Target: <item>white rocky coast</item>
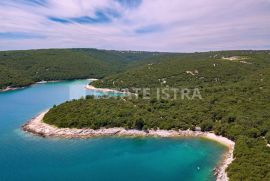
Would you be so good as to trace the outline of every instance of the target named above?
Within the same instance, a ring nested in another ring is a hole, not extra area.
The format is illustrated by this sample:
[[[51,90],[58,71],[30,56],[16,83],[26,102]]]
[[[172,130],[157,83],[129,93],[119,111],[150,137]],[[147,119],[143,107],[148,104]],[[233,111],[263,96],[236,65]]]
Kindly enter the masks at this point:
[[[102,136],[122,136],[143,137],[147,136],[152,137],[199,137],[213,140],[218,142],[228,147],[228,150],[224,156],[221,162],[214,170],[217,181],[229,181],[226,173],[226,169],[233,160],[233,152],[235,143],[232,141],[224,137],[215,135],[215,134],[207,132],[193,131],[188,130],[184,131],[180,130],[179,131],[171,130],[150,130],[146,131],[134,130],[127,130],[123,128],[103,128],[96,130],[91,129],[87,128],[82,129],[70,128],[58,128],[52,125],[47,124],[42,121],[44,116],[49,111],[47,111],[40,114],[26,123],[26,124],[22,126],[22,129],[27,132],[44,137],[70,138],[88,138]]]
[[[18,88],[7,86],[9,87],[7,87],[4,89],[0,89],[0,92],[4,92],[11,91],[19,89],[23,89],[24,87],[19,88],[18,86]]]
[[[116,90],[105,88],[97,88],[91,85],[87,85],[85,88],[89,90],[100,92],[109,93],[109,92],[114,93],[123,93],[121,92]]]

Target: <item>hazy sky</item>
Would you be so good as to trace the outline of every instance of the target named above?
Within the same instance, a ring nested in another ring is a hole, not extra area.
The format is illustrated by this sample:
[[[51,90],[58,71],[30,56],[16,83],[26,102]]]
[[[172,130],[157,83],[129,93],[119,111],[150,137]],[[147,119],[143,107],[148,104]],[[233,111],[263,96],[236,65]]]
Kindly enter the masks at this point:
[[[217,50],[240,49],[270,49],[270,0],[0,0],[0,50],[23,49],[56,48],[75,48],[77,47],[111,49],[134,50],[177,51],[177,52],[198,51]]]

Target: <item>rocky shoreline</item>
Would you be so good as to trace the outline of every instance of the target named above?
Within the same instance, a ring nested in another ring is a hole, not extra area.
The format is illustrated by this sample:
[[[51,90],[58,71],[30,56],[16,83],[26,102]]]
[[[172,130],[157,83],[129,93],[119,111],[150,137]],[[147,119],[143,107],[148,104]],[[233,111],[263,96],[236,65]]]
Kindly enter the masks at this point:
[[[124,93],[126,92],[122,92],[120,91],[107,88],[97,88],[91,85],[87,85],[84,87],[88,90],[96,91],[96,92],[111,93]]]
[[[55,81],[42,81],[36,82],[32,84],[28,85],[24,87],[11,87],[9,86],[4,89],[0,89],[0,92],[5,92],[12,91],[20,89],[23,89],[31,86],[37,84],[43,84],[56,82],[60,82],[62,80],[57,80]]]
[[[22,127],[23,130],[32,134],[44,137],[63,138],[69,138],[67,139],[76,138],[88,138],[104,136],[118,136],[141,137],[161,137],[165,138],[174,137],[198,137],[213,140],[222,144],[228,147],[228,151],[227,151],[219,165],[214,169],[214,173],[218,181],[227,181],[229,180],[226,173],[226,169],[233,160],[233,152],[235,143],[232,141],[224,137],[215,135],[214,133],[195,131],[188,130],[184,131],[180,130],[179,131],[171,130],[150,130],[146,131],[136,130],[127,130],[123,128],[103,128],[96,130],[86,128],[82,129],[70,128],[58,128],[52,125],[47,124],[42,121],[44,116],[49,111],[45,111],[40,114],[29,121],[24,125]]]
[[[12,91],[20,89],[23,89],[25,87],[11,87],[9,86],[4,89],[0,89],[0,92],[5,92]]]
[[[97,88],[89,84],[85,86],[85,89],[94,91],[98,92],[107,93],[124,94],[133,94],[127,91],[124,91],[118,90],[107,88]],[[92,82],[94,81],[96,81],[99,79],[87,79]]]
[[[9,86],[3,89],[0,89],[0,92],[5,92],[12,91],[20,89],[22,89],[32,86],[36,84],[40,84],[53,83],[65,81],[66,80],[60,80],[44,81],[45,80],[37,82],[36,82],[29,85],[28,85],[21,87],[13,87]],[[87,79],[93,81],[98,79]],[[76,80],[80,80],[78,79],[73,79]]]

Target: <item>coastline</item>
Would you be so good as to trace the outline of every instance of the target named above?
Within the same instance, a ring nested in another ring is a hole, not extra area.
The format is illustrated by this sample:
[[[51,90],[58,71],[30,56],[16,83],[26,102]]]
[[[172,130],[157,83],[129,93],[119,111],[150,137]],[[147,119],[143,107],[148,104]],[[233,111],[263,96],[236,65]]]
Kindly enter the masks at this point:
[[[26,88],[24,87],[11,87],[9,86],[4,89],[0,89],[0,93],[3,92],[13,91],[16,90]]]
[[[128,92],[123,92],[107,88],[97,88],[91,85],[87,85],[84,87],[88,90],[96,91],[96,92],[111,93],[120,93],[124,94]]]
[[[20,87],[11,87],[9,86],[4,89],[0,89],[0,94],[1,92],[5,92],[12,91],[22,89],[33,86],[33,85],[38,84],[54,83],[65,81],[69,81],[70,80],[60,80],[44,81],[45,80],[37,82],[36,82],[26,86]],[[87,80],[92,81],[99,80],[97,79],[86,79]],[[85,79],[72,79],[71,81],[76,80],[85,80]]]
[[[64,80],[56,80],[54,81],[42,81],[36,82],[32,84],[26,86],[20,87],[11,87],[9,86],[4,89],[0,89],[0,94],[1,92],[5,92],[12,91],[22,89],[33,86],[33,85],[38,84],[44,84],[49,83],[60,82]]]
[[[32,84],[22,87],[11,87],[9,86],[4,89],[0,89],[0,94],[1,92],[5,92],[12,91],[22,89],[33,86],[33,85],[38,84],[54,83],[58,82],[67,81],[65,80],[61,80],[45,81],[44,80],[42,81],[36,82]],[[88,84],[84,87],[88,90],[91,90],[99,92],[108,93],[126,93],[124,92],[123,92],[111,89],[105,88],[97,88],[91,85]],[[90,78],[92,79],[85,79],[91,81],[96,81],[99,79]],[[84,80],[82,79],[73,79],[76,80]]]
[[[53,83],[64,81],[65,80],[59,80],[47,81],[43,81],[45,80],[34,83],[36,84],[40,84]]]
[[[233,160],[234,142],[224,137],[216,135],[214,133],[195,131],[188,130],[184,131],[180,130],[179,131],[171,130],[153,130],[143,131],[131,129],[127,130],[123,128],[101,128],[97,130],[90,129],[86,128],[81,129],[73,128],[58,128],[52,125],[47,124],[42,121],[45,115],[49,111],[44,111],[32,119],[22,126],[22,129],[27,132],[36,135],[44,137],[73,139],[71,138],[89,138],[107,136],[117,136],[140,137],[159,137],[163,138],[186,137],[194,137],[203,138],[215,141],[227,147],[228,151],[224,154],[223,158],[219,164],[214,170],[214,174],[217,181],[227,181],[229,180],[227,176],[226,169]]]

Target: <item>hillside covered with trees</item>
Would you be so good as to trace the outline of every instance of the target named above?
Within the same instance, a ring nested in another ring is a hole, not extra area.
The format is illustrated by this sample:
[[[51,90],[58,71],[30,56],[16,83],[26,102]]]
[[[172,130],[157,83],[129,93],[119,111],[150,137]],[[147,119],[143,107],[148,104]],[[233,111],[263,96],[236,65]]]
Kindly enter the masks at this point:
[[[224,136],[235,141],[236,145],[234,153],[235,159],[228,169],[228,173],[230,180],[235,181],[243,180],[258,181],[267,181],[270,177],[270,148],[266,146],[270,141],[270,51],[228,51],[224,52],[214,52],[187,54],[171,54],[154,57],[147,59],[147,63],[130,67],[126,70],[106,77],[93,83],[94,86],[118,89],[128,88],[132,92],[136,88],[152,88],[151,90],[155,90],[155,88],[198,88],[203,99],[173,99],[171,98],[158,100],[155,91],[153,91],[149,99],[144,99],[141,92],[138,99],[121,98],[99,99],[95,99],[90,96],[84,99],[70,101],[53,108],[45,115],[44,122],[61,127],[74,127],[79,128],[88,127],[96,129],[102,127],[120,127],[142,129],[158,128],[163,129],[195,129],[196,126],[200,126],[203,131],[214,131],[216,134]]]
[[[105,76],[120,72],[127,66],[134,66],[146,59],[151,57],[160,55],[161,53],[126,51],[111,51],[92,49],[50,49],[46,50],[38,50],[16,51],[0,51],[0,89],[3,89],[9,86],[12,87],[21,87],[29,85],[39,81],[62,80],[78,79],[93,78],[101,78]]]

